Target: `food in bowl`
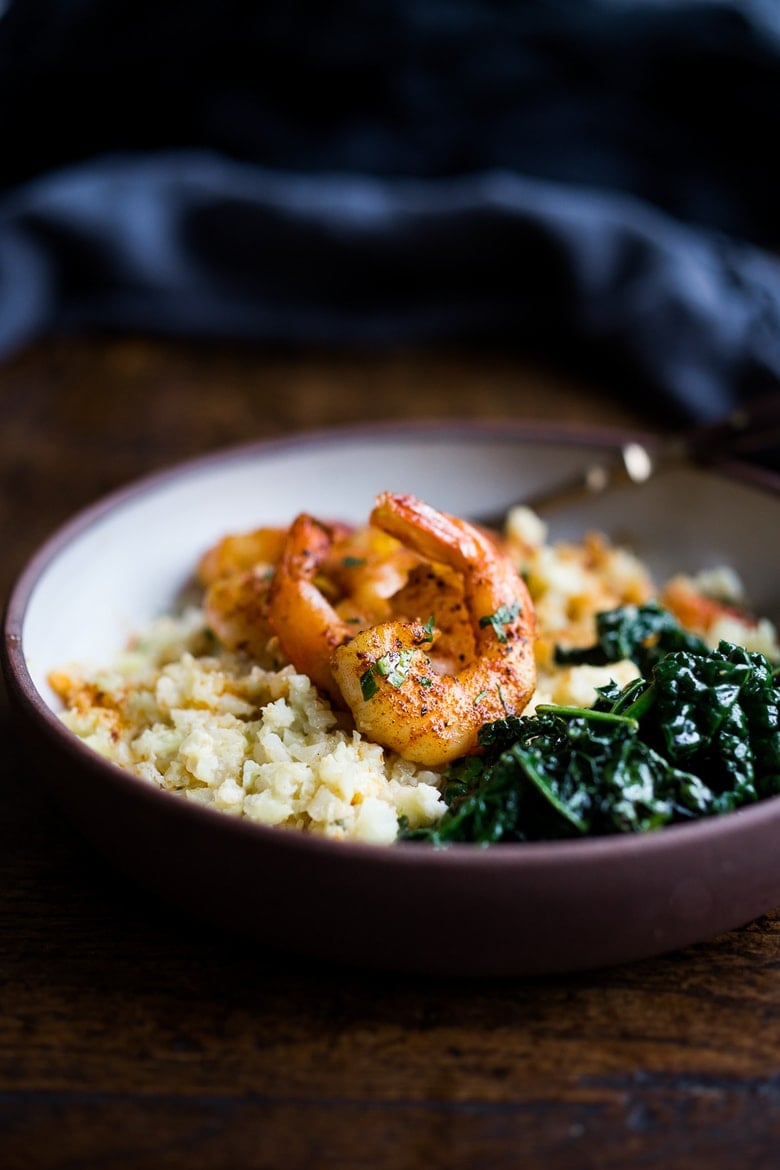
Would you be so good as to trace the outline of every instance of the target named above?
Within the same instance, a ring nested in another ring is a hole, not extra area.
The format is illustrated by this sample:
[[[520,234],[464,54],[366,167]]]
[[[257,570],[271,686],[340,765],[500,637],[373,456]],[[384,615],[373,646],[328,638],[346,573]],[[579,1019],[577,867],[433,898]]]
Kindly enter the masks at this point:
[[[402,838],[494,841],[640,828],[717,810],[700,778],[673,767],[676,796],[656,798],[644,757],[638,771],[640,817],[627,816],[627,783],[616,789],[617,817],[608,822],[586,815],[603,797],[566,791],[568,773],[551,781],[532,763],[526,771],[547,812],[526,831],[516,778],[507,779],[506,752],[518,760],[517,738],[542,723],[547,749],[537,739],[528,750],[553,756],[550,719],[566,719],[580,740],[589,721],[614,727],[630,739],[639,723],[636,705],[650,694],[638,651],[673,643],[672,655],[728,644],[741,647],[749,663],[729,663],[730,674],[753,678],[761,662],[777,661],[777,641],[771,623],[745,618],[738,602],[738,582],[725,569],[696,581],[678,576],[659,589],[637,556],[591,533],[577,543],[550,543],[540,519],[522,508],[512,511],[499,538],[410,497],[383,493],[366,526],[355,527],[302,515],[288,527],[229,535],[204,554],[197,568],[199,596],[140,632],[116,662],[95,671],[72,665],[53,673],[50,682],[65,704],[65,725],[107,758],[152,783],[194,801],[265,824],[386,845]],[[612,638],[620,654],[604,651],[604,615],[622,615],[612,625],[639,629],[639,640]],[[768,667],[766,739],[768,758],[778,733],[775,679]],[[453,836],[453,822],[466,827],[466,837]]]

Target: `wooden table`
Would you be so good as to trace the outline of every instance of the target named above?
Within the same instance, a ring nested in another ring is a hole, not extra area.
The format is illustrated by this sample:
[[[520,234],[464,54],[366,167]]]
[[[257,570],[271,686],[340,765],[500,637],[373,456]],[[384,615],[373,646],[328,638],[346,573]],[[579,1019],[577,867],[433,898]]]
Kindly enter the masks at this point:
[[[151,901],[112,872],[66,824],[30,771],[4,701],[0,798],[0,1168],[283,1168],[400,1170],[529,1168],[772,1168],[780,1164],[780,920],[776,914],[682,953],[594,974],[494,982],[431,981],[321,967],[218,933]],[[350,356],[256,352],[105,338],[47,344],[15,358],[0,371],[1,576],[3,596],[27,556],[53,526],[106,490],[173,460],[239,440],[359,419],[455,415],[582,419],[603,423],[646,423],[641,411],[587,387],[503,358],[413,354]]]

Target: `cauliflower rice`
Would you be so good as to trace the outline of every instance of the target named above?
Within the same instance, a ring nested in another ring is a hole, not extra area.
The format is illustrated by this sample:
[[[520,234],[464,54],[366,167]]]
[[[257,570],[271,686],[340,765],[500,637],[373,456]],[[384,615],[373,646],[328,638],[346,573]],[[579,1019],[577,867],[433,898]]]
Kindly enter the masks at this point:
[[[406,761],[361,736],[348,722],[348,715],[333,709],[308,678],[278,660],[271,644],[263,662],[223,650],[207,627],[202,609],[191,605],[178,614],[159,617],[106,669],[89,670],[75,666],[52,673],[50,682],[66,706],[62,718],[66,726],[101,755],[152,784],[209,807],[263,824],[376,844],[392,843],[397,837],[400,817],[412,828],[434,824],[447,808],[440,794],[441,774]],[[638,674],[633,663],[559,668],[552,659],[556,643],[585,646],[594,642],[596,612],[665,595],[636,556],[590,533],[581,543],[549,544],[545,527],[536,515],[520,507],[509,514],[506,533],[512,557],[525,576],[536,608],[538,686],[526,714],[542,701],[585,706],[595,701],[596,689],[613,679],[622,686]],[[713,646],[723,637],[778,659],[775,629],[766,621],[748,624],[729,611],[719,611],[706,629],[699,630]],[[739,601],[739,582],[729,570],[717,570],[680,585],[733,604]]]

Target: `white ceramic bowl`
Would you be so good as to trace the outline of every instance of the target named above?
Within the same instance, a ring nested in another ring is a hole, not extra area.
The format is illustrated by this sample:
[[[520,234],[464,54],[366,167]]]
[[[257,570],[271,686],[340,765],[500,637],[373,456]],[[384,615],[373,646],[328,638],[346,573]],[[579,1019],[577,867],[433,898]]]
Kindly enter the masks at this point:
[[[289,521],[300,509],[349,520],[364,520],[378,490],[409,491],[452,513],[477,515],[559,481],[597,454],[613,451],[626,435],[510,422],[480,424],[472,421],[348,428],[241,447],[199,459],[136,483],[87,509],[49,539],[22,573],[7,607],[3,654],[10,692],[28,733],[37,767],[70,817],[109,858],[147,888],[226,926],[250,931],[271,944],[369,966],[455,974],[516,974],[589,967],[651,955],[738,926],[780,902],[780,798],[738,812],[640,837],[435,850],[425,845],[376,847],[334,842],[261,826],[196,806],[105,763],[62,727],[46,677],[51,669],[67,662],[105,663],[124,645],[129,635],[172,604],[202,551],[226,532]],[[738,570],[756,610],[776,619],[780,613],[776,568],[780,498],[767,477],[744,478],[689,469],[670,472],[641,489],[626,489],[550,517],[552,537],[578,537],[591,526],[632,544],[660,578],[728,562]]]

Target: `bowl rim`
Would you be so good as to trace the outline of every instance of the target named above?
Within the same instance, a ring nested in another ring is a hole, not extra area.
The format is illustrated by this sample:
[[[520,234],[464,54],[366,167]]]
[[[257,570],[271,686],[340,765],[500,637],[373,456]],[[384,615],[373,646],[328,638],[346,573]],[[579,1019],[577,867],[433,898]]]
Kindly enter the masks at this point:
[[[316,428],[219,447],[139,476],[81,508],[48,535],[18,573],[4,608],[0,654],[9,692],[23,714],[75,764],[165,813],[215,831],[313,857],[348,858],[361,865],[434,867],[540,869],[554,863],[598,864],[601,860],[635,853],[638,859],[692,842],[713,846],[739,823],[746,829],[780,818],[780,794],[728,813],[670,825],[658,831],[563,840],[506,843],[492,848],[460,842],[437,847],[425,842],[406,842],[389,846],[341,840],[268,826],[208,807],[158,787],[103,757],[69,731],[35,686],[25,660],[22,631],[30,600],[45,571],[71,542],[110,513],[177,480],[185,479],[225,464],[335,444],[393,440],[535,442],[590,447],[612,452],[629,439],[654,443],[658,436],[639,429],[537,420],[452,418],[385,421]],[[780,478],[767,470],[735,461],[724,461],[710,470],[780,495]]]

